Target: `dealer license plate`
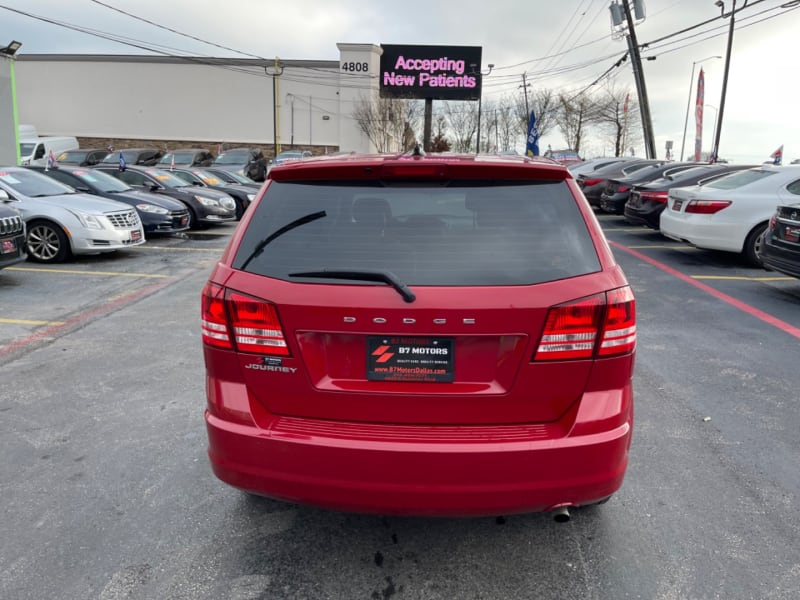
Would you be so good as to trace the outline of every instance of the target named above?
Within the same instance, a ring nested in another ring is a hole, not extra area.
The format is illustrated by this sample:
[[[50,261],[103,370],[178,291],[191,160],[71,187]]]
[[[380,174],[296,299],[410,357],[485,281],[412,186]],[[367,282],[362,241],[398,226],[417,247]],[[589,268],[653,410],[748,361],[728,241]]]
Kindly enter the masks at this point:
[[[5,254],[15,253],[17,249],[15,239],[7,239],[2,241],[2,245],[0,247],[0,253]]]
[[[411,382],[452,382],[454,378],[454,338],[429,337],[369,336],[367,346],[367,379],[374,381]]]
[[[130,232],[131,240],[134,241],[138,241],[142,238],[140,230],[133,230]]]

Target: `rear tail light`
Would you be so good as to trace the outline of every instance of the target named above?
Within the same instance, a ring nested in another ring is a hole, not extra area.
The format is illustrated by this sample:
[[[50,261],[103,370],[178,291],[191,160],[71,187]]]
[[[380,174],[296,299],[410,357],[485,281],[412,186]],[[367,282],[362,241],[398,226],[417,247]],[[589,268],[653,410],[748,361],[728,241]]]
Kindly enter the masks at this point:
[[[703,214],[714,214],[724,209],[732,203],[731,201],[698,200],[697,200],[691,200],[685,210],[686,213]]]
[[[632,352],[636,344],[635,302],[632,290],[628,286],[550,308],[546,320],[544,330],[534,357],[536,361],[587,359],[594,357],[608,357],[626,354]]]
[[[657,202],[666,203],[668,196],[668,191],[653,191],[651,192],[641,192],[640,197],[642,201],[653,201]]]
[[[204,290],[202,301],[202,340],[212,346],[229,349],[236,349],[241,352],[269,355],[288,356],[289,352],[275,306],[271,303],[209,283]]]
[[[630,190],[630,187],[626,185],[619,185],[616,190],[618,193],[621,192],[625,192]]]
[[[579,182],[583,186],[591,186],[596,185],[602,182],[604,180],[599,178],[594,178],[596,179],[585,179]]]

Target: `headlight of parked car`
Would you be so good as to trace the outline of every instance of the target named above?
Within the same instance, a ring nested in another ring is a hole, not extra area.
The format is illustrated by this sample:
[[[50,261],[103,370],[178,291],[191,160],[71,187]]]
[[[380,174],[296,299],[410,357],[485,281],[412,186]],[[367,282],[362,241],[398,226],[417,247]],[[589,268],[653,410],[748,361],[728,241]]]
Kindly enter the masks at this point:
[[[136,207],[139,210],[143,212],[158,214],[168,214],[168,210],[162,207],[145,203],[137,204]]]
[[[105,229],[99,215],[95,215],[75,210],[69,210],[80,222],[86,229],[100,230]]]
[[[220,204],[225,208],[230,209],[235,209],[236,205],[234,200],[230,197],[225,197],[220,200]]]
[[[195,199],[202,204],[206,206],[220,206],[220,202],[218,200],[199,195],[194,195]]]

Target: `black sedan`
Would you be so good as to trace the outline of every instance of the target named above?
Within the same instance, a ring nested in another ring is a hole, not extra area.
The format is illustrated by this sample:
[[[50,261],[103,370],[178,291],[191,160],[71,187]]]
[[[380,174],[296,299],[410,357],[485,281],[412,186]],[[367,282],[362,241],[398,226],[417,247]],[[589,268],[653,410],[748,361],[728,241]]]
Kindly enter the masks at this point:
[[[260,149],[256,148],[241,147],[224,150],[216,157],[213,163],[215,167],[236,172],[257,182],[262,182],[266,179],[267,169],[267,160]]]
[[[776,212],[772,217],[762,239],[759,256],[763,267],[800,279],[800,203],[797,204],[778,205]]]
[[[663,163],[664,161],[652,159],[636,159],[619,163],[614,163],[588,173],[582,173],[577,178],[577,183],[591,206],[599,208],[601,195],[610,179],[614,178],[625,177],[649,165]]]
[[[204,228],[211,224],[217,224],[235,220],[236,202],[229,196],[219,191],[206,188],[200,188],[191,185],[167,171],[153,167],[128,167],[124,170],[108,166],[99,166],[98,169],[121,180],[134,188],[165,195],[182,202],[189,210],[190,228],[195,229]]]
[[[669,190],[676,187],[699,185],[732,171],[750,168],[750,165],[718,164],[704,164],[676,173],[670,173],[661,178],[634,187],[624,207],[624,220],[632,224],[647,226],[654,229],[659,229],[660,216],[666,206]]]
[[[27,167],[46,175],[79,191],[122,202],[132,206],[136,209],[146,234],[161,233],[175,233],[189,229],[189,212],[185,205],[178,201],[165,196],[133,189],[122,181],[106,173],[90,168],[62,165],[55,169],[47,170],[41,167]]]
[[[71,150],[63,152],[55,157],[58,164],[68,164],[80,166],[92,166],[98,164],[109,154],[107,149],[96,149],[83,149]]]
[[[128,148],[108,152],[107,154],[99,164],[108,165],[121,165],[121,156],[125,166],[141,165],[146,166],[155,166],[163,155],[162,151],[156,148]]]
[[[209,150],[201,148],[183,148],[173,150],[168,152],[162,156],[158,163],[159,168],[169,168],[173,166],[190,167],[211,165],[214,159],[214,155]]]
[[[233,184],[227,183],[216,177],[213,173],[201,168],[176,168],[170,169],[170,172],[190,184],[203,187],[207,187],[221,191],[231,196],[236,201],[236,218],[240,219],[255,197],[257,191],[250,187],[237,184]]]
[[[222,181],[229,183],[239,184],[258,190],[262,187],[262,184],[254,181],[233,171],[230,171],[211,166],[203,169],[214,175]]]
[[[667,174],[674,174],[698,165],[698,163],[682,163],[666,162],[661,164],[648,165],[630,174],[617,178],[612,178],[607,181],[605,190],[601,193],[600,202],[600,209],[607,213],[616,214],[623,214],[625,205],[634,186],[658,179]]]

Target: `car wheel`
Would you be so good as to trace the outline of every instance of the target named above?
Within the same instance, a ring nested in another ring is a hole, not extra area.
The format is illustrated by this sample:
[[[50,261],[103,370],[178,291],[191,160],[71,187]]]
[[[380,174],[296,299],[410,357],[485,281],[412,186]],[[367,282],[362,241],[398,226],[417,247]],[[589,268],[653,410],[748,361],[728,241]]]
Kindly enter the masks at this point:
[[[752,229],[745,240],[743,251],[744,257],[750,265],[761,267],[761,260],[760,255],[763,242],[763,235],[767,228],[767,223],[761,223]]]
[[[206,229],[208,226],[200,222],[194,210],[190,208],[189,211],[189,230],[197,230]]]
[[[49,263],[56,263],[63,262],[71,253],[67,237],[63,230],[56,224],[46,221],[32,221],[28,226],[26,241],[29,256],[34,262]]]

